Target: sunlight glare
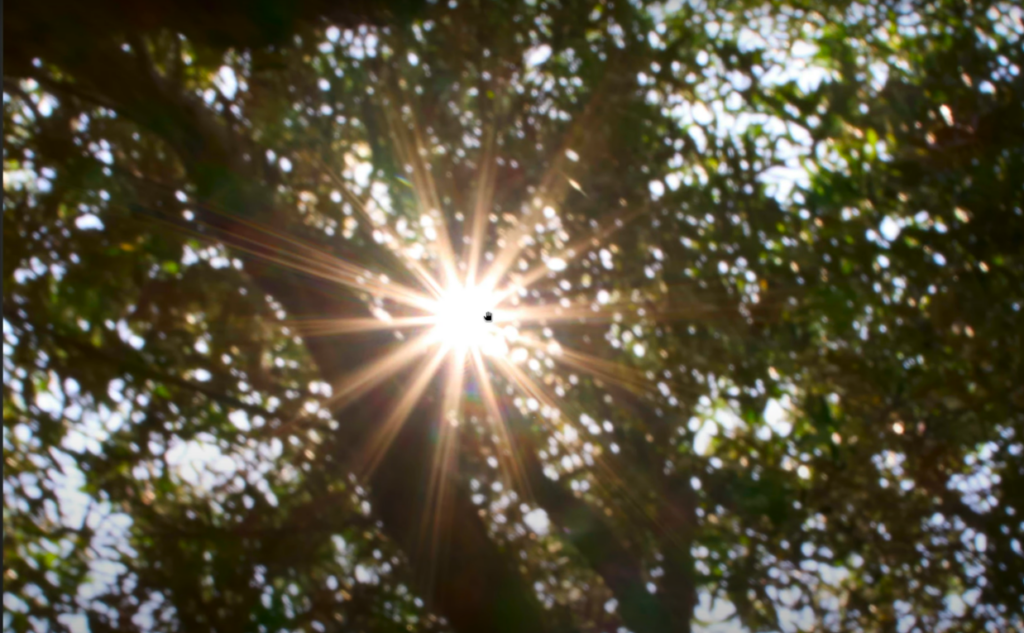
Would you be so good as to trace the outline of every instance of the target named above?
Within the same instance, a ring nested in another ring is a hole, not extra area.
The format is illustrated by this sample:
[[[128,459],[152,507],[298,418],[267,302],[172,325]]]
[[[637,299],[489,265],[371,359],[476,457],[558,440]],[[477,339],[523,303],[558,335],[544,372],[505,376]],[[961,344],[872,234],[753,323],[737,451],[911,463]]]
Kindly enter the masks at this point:
[[[493,322],[485,321],[485,313],[493,311],[497,301],[493,294],[479,287],[456,286],[445,291],[434,310],[436,321],[435,332],[442,343],[461,349],[480,348],[489,353],[500,352],[500,345],[496,346],[494,339],[498,338],[498,331]]]

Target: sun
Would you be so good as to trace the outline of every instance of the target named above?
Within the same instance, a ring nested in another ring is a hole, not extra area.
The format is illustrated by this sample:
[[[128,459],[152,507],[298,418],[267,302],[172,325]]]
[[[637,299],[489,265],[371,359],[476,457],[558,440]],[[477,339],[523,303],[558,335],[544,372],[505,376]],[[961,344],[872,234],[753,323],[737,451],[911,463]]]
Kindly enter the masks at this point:
[[[454,285],[445,290],[434,306],[433,315],[435,320],[434,334],[441,343],[455,349],[469,350],[473,348],[489,350],[494,347],[494,339],[500,336],[500,332],[495,325],[493,315],[498,303],[498,296],[478,286]]]

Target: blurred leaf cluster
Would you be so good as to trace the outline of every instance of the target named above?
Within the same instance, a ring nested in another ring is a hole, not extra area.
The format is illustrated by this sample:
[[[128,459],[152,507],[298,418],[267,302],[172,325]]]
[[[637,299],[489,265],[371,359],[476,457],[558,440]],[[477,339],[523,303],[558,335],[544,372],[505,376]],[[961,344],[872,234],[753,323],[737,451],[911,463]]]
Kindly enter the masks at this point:
[[[550,631],[1008,631],[1024,626],[1024,360],[1024,10],[1002,1],[799,2],[467,0],[385,3],[221,3],[129,10],[113,0],[88,7],[55,0],[7,7],[3,115],[4,631],[459,631],[492,617],[490,631],[517,630],[509,596],[524,596]],[[483,425],[479,393],[468,393],[457,499],[487,528],[488,546],[448,542],[445,556],[480,575],[510,569],[509,580],[450,590],[411,552],[411,508],[389,491],[418,484],[415,460],[396,457],[380,486],[367,486],[346,469],[345,457],[404,387],[400,376],[361,407],[335,410],[328,403],[339,376],[388,349],[395,336],[300,337],[293,320],[306,316],[367,317],[386,301],[288,271],[224,236],[226,226],[260,226],[396,281],[410,278],[392,253],[431,247],[408,164],[424,163],[458,245],[487,170],[495,170],[488,238],[500,245],[538,194],[557,199],[557,221],[537,226],[512,271],[521,272],[629,213],[619,229],[517,298],[524,305],[559,305],[584,316],[549,323],[537,332],[547,342],[601,359],[578,367],[551,353],[532,356],[526,369],[558,399],[562,416],[550,425],[536,399],[496,380],[531,490],[511,490],[492,464],[501,448]],[[403,154],[408,131],[422,131],[420,157]],[[297,417],[316,422],[275,435]],[[551,524],[540,530],[527,519],[539,511]]]

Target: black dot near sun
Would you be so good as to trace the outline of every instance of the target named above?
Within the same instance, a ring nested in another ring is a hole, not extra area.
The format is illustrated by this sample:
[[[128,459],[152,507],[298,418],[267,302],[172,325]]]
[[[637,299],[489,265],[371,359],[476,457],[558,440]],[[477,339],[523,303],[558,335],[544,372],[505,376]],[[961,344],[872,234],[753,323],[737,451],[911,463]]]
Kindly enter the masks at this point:
[[[488,322],[491,322],[493,317],[491,312],[487,311],[489,312],[485,312],[484,316],[484,320]]]

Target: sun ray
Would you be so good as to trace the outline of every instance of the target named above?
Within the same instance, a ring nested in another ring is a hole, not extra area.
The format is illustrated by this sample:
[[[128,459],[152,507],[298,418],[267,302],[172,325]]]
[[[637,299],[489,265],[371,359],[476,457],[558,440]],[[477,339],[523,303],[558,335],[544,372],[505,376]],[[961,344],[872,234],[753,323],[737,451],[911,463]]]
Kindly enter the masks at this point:
[[[429,332],[401,344],[377,360],[357,370],[332,387],[332,396],[322,405],[337,411],[345,407],[388,378],[393,376],[407,365],[426,352],[429,347],[436,343],[437,339],[435,333]],[[276,429],[273,435],[280,435],[294,428],[305,416],[300,415]]]
[[[234,249],[248,253],[264,261],[275,263],[320,279],[338,283],[413,307],[428,310],[433,303],[430,298],[401,284],[381,281],[375,273],[357,265],[337,258],[304,244],[293,238],[283,238],[257,225],[251,227],[269,236],[280,239],[309,251],[309,255],[291,250],[235,232],[229,232],[212,225],[206,225],[226,234],[220,239]]]
[[[460,424],[459,420],[465,376],[466,360],[465,351],[453,349],[449,352],[450,358],[442,401],[441,418],[437,423],[438,442],[428,480],[426,506],[423,510],[420,540],[420,548],[426,550],[427,566],[431,581],[440,555],[439,549],[444,535],[443,527],[445,515],[450,509],[452,480],[456,474],[457,466],[456,458]]]
[[[562,249],[556,256],[567,264],[602,244],[604,239],[616,232],[640,215],[643,211],[635,210],[629,213],[618,213],[614,219],[594,235],[580,239]],[[542,263],[525,272],[520,276],[516,276],[510,284],[504,289],[495,293],[497,300],[499,304],[506,300],[521,288],[527,288],[543,277],[554,272],[548,263]]]
[[[383,459],[392,442],[398,434],[413,408],[418,402],[450,349],[447,345],[440,345],[433,355],[424,360],[411,379],[408,386],[388,416],[372,435],[363,447],[355,469],[363,477],[371,476]]]
[[[443,288],[439,281],[419,262],[394,245],[402,243],[388,225],[375,222],[365,203],[351,191],[347,183],[320,158],[314,159],[329,176],[339,189],[342,195],[357,211],[364,220],[363,226],[367,236],[372,239],[374,230],[380,231],[386,237],[385,242],[388,252],[392,253],[436,299],[442,295]],[[379,207],[383,206],[369,192],[367,196]]]
[[[226,219],[232,226],[226,227],[222,224],[201,220],[194,221],[192,226],[173,219],[159,217],[156,213],[142,209],[152,219],[205,242],[228,246],[232,249],[248,254],[261,261],[277,264],[313,277],[366,291],[376,296],[387,298],[410,307],[429,310],[434,303],[430,298],[401,284],[381,281],[378,275],[369,270],[326,253],[293,237],[280,234],[253,221],[241,219],[208,207],[202,209]],[[256,235],[262,235],[299,248],[305,252],[299,252],[265,240],[258,239]],[[255,232],[248,235],[238,231],[239,226]],[[210,233],[217,235],[215,240]]]
[[[600,453],[591,453],[596,469],[590,471],[597,485],[605,491],[606,495],[622,499],[625,507],[647,522],[660,532],[669,536],[666,525],[659,521],[645,505],[644,500],[634,493],[633,489],[621,474],[625,470],[615,464],[609,463],[608,457]],[[499,359],[498,363],[499,371],[524,393],[535,399],[545,407],[558,413],[559,418],[569,419],[562,407],[558,406],[553,395],[544,387],[532,379],[524,372],[506,359]],[[578,452],[577,448],[565,442],[552,424],[552,435],[566,453],[572,454]]]
[[[499,448],[497,457],[504,479],[509,481],[524,499],[528,502],[532,501],[532,493],[519,458],[517,448],[510,435],[499,403],[493,389],[483,356],[479,349],[472,349],[471,353],[477,384],[481,391],[488,420],[495,434],[499,440]]]
[[[577,139],[586,140],[590,137],[586,132],[596,116],[599,105],[603,103],[608,84],[603,81],[589,100],[580,116],[574,119],[538,184],[537,192],[533,200],[529,202],[526,217],[520,219],[512,229],[511,234],[505,237],[505,246],[497,253],[482,279],[479,285],[492,290],[507,273],[525,245],[524,240],[536,220],[547,206],[560,207],[570,187],[568,179],[560,176],[564,175],[564,165],[567,159],[566,155]]]
[[[627,366],[600,358],[559,344],[556,352],[548,354],[556,362],[577,369],[594,377],[617,385],[635,394],[640,395],[650,392],[650,382],[641,371]],[[527,346],[541,351],[550,352],[550,346],[529,335],[521,335],[518,340]]]
[[[423,157],[427,154],[413,107],[402,108],[410,120],[408,124],[404,122],[396,104],[408,105],[402,97],[403,91],[394,84],[393,76],[384,83],[389,103],[383,108],[396,151],[399,155],[401,163],[412,169],[413,191],[418,203],[421,218],[425,217],[438,222],[435,242],[438,247],[437,256],[443,272],[445,285],[451,285],[458,282],[456,256],[451,241],[451,237],[434,180]]]
[[[543,423],[551,430],[551,434],[567,453],[576,453],[576,447],[571,446],[562,439],[554,422],[563,418],[568,419],[564,411],[555,401],[554,396],[514,364],[505,359],[498,359],[496,364],[500,373],[523,393],[534,399],[549,411],[555,412],[552,420]],[[598,474],[608,472],[614,479],[618,479],[615,472],[607,468],[601,468]],[[602,465],[600,457],[594,457],[595,464]],[[540,414],[538,417],[543,420],[545,416]]]
[[[384,380],[397,372],[420,355],[435,342],[435,337],[428,333],[402,344],[396,349],[361,369],[342,381],[340,385],[335,386],[331,404],[337,406],[342,406],[346,403],[357,398]]]
[[[243,246],[233,245],[236,249],[246,251],[263,259],[324,280],[339,283],[354,289],[365,291],[374,296],[389,299],[408,306],[427,310],[433,304],[428,297],[400,285],[381,281],[371,272],[353,265],[336,263],[331,265],[303,263],[303,256],[285,252],[283,256],[266,254]]]
[[[632,301],[628,300],[599,304],[595,302],[584,305],[577,304],[566,307],[558,304],[550,305],[534,305],[511,308],[501,311],[499,321],[504,322],[525,324],[573,321],[596,323],[618,321],[630,314],[652,321],[661,322],[683,319],[702,319],[710,317],[743,316],[739,311],[741,305],[751,309],[770,306],[788,301],[788,297],[779,297],[752,303],[742,302],[739,297],[722,288],[702,290],[694,299],[686,301],[675,299]],[[717,296],[724,293],[733,302],[727,303]]]
[[[472,216],[472,223],[469,246],[470,250],[467,260],[466,286],[476,286],[476,278],[481,257],[486,230],[489,210],[493,202],[493,198],[497,173],[495,158],[496,131],[491,124],[485,141],[480,162],[481,173],[478,180],[475,204]]]
[[[384,330],[399,330],[434,325],[438,322],[436,316],[426,316],[400,317],[385,319],[372,317],[358,318],[324,319],[304,319],[300,318],[285,320],[283,324],[292,328],[299,334],[303,336],[316,337],[361,333]]]
[[[545,204],[539,194],[530,205],[530,210],[524,218],[519,218],[511,230],[511,234],[504,237],[505,245],[494,258],[480,282],[481,286],[488,289],[494,289],[508,272],[524,247],[528,233],[535,222],[543,213],[543,209],[554,204]]]

